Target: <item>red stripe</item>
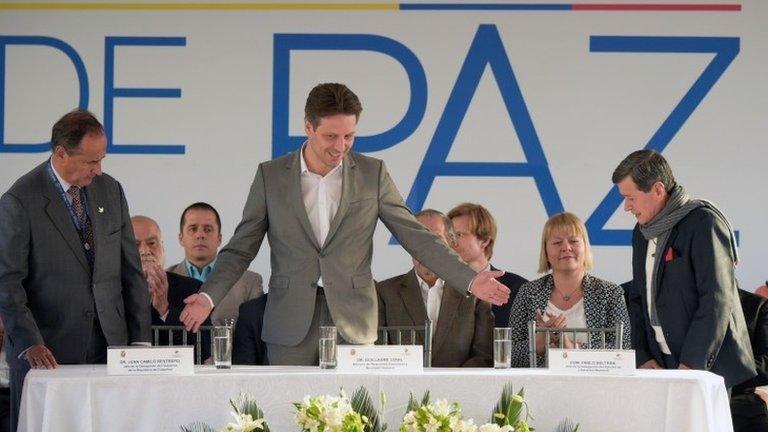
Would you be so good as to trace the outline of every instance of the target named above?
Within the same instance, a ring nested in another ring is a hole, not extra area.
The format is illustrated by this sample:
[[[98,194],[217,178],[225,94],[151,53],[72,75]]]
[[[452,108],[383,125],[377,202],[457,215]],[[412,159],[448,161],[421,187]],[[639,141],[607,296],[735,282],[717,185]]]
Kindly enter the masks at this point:
[[[715,11],[724,12],[741,11],[741,4],[606,4],[584,3],[574,3],[571,10],[580,11]]]

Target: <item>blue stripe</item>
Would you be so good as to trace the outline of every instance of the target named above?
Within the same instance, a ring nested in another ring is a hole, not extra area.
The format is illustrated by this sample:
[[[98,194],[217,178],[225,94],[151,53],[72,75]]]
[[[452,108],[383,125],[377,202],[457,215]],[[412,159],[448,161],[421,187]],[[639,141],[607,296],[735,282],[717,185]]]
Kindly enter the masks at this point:
[[[467,4],[431,3],[400,3],[400,10],[460,10],[464,11],[475,10],[487,10],[522,11],[568,11],[572,10],[572,5],[563,3],[539,4],[524,3],[506,4],[487,3]]]

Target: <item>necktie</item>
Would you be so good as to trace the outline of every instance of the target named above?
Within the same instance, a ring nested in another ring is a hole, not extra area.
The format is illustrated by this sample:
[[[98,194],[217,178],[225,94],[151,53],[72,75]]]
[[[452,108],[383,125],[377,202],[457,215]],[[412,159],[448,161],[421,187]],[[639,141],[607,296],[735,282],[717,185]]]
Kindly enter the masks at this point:
[[[81,189],[76,186],[71,186],[67,192],[72,200],[72,207],[79,224],[79,227],[84,249],[91,265],[93,264],[93,247],[94,247],[92,226],[86,212],[81,193]]]

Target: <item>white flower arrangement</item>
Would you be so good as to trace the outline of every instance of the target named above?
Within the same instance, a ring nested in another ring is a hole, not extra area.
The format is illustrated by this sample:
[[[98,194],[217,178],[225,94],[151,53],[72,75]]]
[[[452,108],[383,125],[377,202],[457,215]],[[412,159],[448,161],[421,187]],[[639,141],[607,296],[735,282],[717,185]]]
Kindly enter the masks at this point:
[[[226,427],[223,431],[226,432],[246,432],[263,431],[264,427],[265,419],[262,418],[254,419],[251,414],[236,413],[232,413],[237,423],[228,423]]]
[[[528,425],[527,420],[529,416],[523,394],[523,388],[515,394],[510,383],[505,387],[494,411],[490,423],[475,425],[473,419],[464,419],[457,403],[449,404],[444,398],[431,403],[428,390],[420,401],[416,401],[412,393],[409,399],[407,411],[398,432],[529,432],[534,429]],[[576,432],[577,429],[567,428],[562,429],[568,432]],[[525,417],[521,419],[523,408],[526,408]]]
[[[227,424],[220,432],[271,432],[265,420],[264,415],[253,396],[246,393],[242,393],[237,397],[229,400],[233,410],[232,415],[236,421]],[[204,423],[198,422],[189,425],[180,427],[182,432],[216,432],[214,428]]]
[[[362,415],[355,411],[345,393],[342,389],[339,396],[322,395],[318,396],[306,396],[301,403],[293,403],[296,408],[295,423],[305,432],[367,432],[370,428],[370,422],[367,416]]]
[[[477,432],[514,432],[515,430],[511,425],[500,426],[494,423],[487,423],[478,427]]]
[[[410,395],[407,411],[398,432],[477,432],[478,428],[472,419],[466,420],[463,418],[460,407],[457,403],[449,404],[447,400],[440,399],[431,404],[429,398],[429,392],[426,392],[419,403]]]

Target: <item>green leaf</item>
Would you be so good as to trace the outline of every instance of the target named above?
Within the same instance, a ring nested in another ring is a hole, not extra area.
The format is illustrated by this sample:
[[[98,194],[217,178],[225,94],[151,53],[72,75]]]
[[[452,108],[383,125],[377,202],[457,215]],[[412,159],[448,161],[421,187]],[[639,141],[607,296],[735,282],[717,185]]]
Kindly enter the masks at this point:
[[[526,407],[526,414],[525,419],[531,417],[527,411],[527,406],[524,399],[524,388],[515,394],[512,383],[507,383],[503,388],[502,392],[493,412],[491,416],[490,422],[502,426],[508,425],[513,426],[519,421],[523,408]]]
[[[577,432],[579,429],[579,424],[574,425],[573,421],[568,418],[563,418],[558,425],[555,430],[555,432]]]
[[[180,426],[181,432],[217,432],[213,428],[206,424],[201,422],[195,422],[185,426]]]
[[[430,395],[429,390],[426,390],[420,401],[417,401],[414,396],[412,392],[409,392],[409,400],[406,409],[406,413],[412,411],[418,411],[422,407],[428,405],[430,402]]]
[[[365,431],[368,432],[382,432],[386,431],[387,427],[386,423],[382,423],[380,416],[367,390],[362,386],[361,386],[353,392],[350,403],[354,411],[367,418],[369,422],[366,424]]]

